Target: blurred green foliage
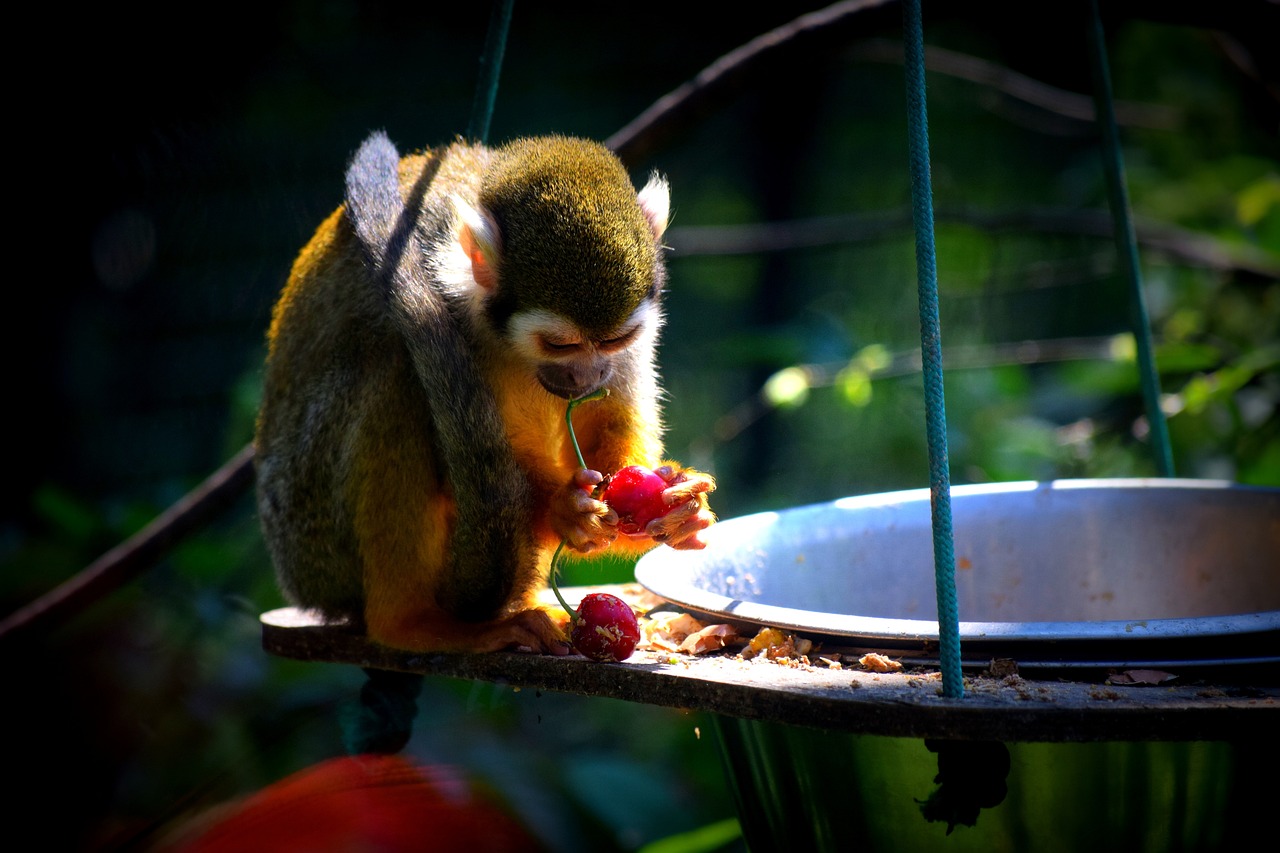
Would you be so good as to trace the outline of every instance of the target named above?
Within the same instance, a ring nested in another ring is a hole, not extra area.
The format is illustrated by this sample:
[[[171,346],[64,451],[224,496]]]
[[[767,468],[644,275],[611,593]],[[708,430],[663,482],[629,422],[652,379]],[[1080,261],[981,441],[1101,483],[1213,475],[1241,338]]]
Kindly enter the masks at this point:
[[[52,133],[45,172],[59,181],[32,219],[67,223],[47,257],[72,256],[67,280],[36,286],[33,325],[50,335],[15,390],[22,414],[0,536],[0,604],[12,611],[59,583],[137,530],[251,438],[264,330],[293,253],[339,197],[343,162],[368,129],[385,126],[404,149],[443,141],[464,128],[487,11],[333,2],[274,6],[251,19],[222,7],[181,47],[143,37],[151,22],[124,12],[89,21],[76,49],[99,72],[80,93],[40,92],[20,110]],[[901,69],[879,50],[899,37],[895,12],[869,14],[841,48],[772,72],[770,85],[739,92],[635,168],[666,171],[674,188],[670,295],[662,361],[668,394],[669,455],[717,474],[716,510],[723,516],[927,483],[912,239],[901,211],[909,204]],[[8,717],[18,742],[20,825],[28,797],[66,804],[67,819],[40,828],[49,849],[145,848],[192,813],[341,752],[340,722],[363,680],[351,667],[295,663],[262,654],[257,615],[280,604],[249,497],[142,577],[29,647],[6,648]],[[953,482],[1152,475],[1124,293],[1108,231],[1062,224],[1106,206],[1092,126],[944,69],[930,71],[930,118]],[[1280,486],[1280,166],[1275,99],[1231,61],[1233,47],[1258,48],[1257,35],[1137,18],[1111,21],[1113,80],[1120,103],[1160,107],[1169,120],[1121,126],[1133,211],[1154,228],[1140,249],[1178,475]],[[556,850],[711,850],[736,844],[731,795],[699,714],[429,679],[410,752],[428,762],[457,765],[494,792]],[[709,7],[701,24],[647,31],[631,10],[517,8],[493,136],[559,131],[603,138],[720,55],[804,9]],[[926,41],[1075,94],[1089,93],[1083,46],[1067,26],[1031,39],[1016,3],[925,12]],[[847,236],[770,252],[698,253],[697,227],[793,222],[812,237],[830,217],[851,216]],[[628,580],[629,562],[573,563],[566,584]],[[688,22],[690,10],[662,3],[645,15]]]

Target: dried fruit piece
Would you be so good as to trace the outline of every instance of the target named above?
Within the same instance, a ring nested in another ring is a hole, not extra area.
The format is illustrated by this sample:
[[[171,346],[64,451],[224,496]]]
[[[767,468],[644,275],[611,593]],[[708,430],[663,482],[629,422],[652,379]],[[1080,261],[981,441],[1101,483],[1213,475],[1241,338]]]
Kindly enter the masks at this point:
[[[903,665],[898,661],[877,653],[872,652],[864,655],[859,658],[859,663],[863,668],[873,672],[878,672],[885,673],[902,671]]]
[[[640,638],[640,628],[632,607],[617,597],[607,593],[591,593],[583,597],[578,607],[570,638],[575,649],[584,656],[597,661],[612,662],[622,661],[631,656]]]
[[[733,626],[726,624],[713,624],[687,636],[679,647],[679,651],[692,655],[697,655],[720,650],[730,642],[737,639],[737,631]]]
[[[788,633],[776,628],[767,627],[760,630],[750,641],[742,653],[742,658],[750,660],[762,654],[768,659],[777,661],[795,659],[807,663],[807,655],[813,648],[813,644],[810,640]]]
[[[650,613],[642,625],[642,640],[641,647],[662,651],[678,651],[682,642],[690,635],[707,627],[687,613],[673,611]]]

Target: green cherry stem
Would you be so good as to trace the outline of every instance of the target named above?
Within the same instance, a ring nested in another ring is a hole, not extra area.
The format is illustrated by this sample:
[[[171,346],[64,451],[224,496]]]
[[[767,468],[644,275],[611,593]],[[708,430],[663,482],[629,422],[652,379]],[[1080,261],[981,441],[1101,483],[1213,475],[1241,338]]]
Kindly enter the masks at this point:
[[[572,415],[575,408],[582,403],[603,398],[607,396],[609,392],[607,388],[602,388],[582,397],[569,400],[566,409],[565,420],[572,445],[580,468],[587,468],[586,463],[578,443],[572,423]],[[577,622],[580,618],[576,610],[570,607],[562,595],[558,587],[557,581],[562,563],[561,555],[565,546],[565,541],[561,540],[551,560],[551,567],[549,575],[549,586],[562,607],[569,615],[572,622]]]
[[[576,437],[572,421],[572,415],[575,408],[582,403],[595,400],[602,399],[609,394],[609,389],[601,388],[583,397],[569,400],[566,409],[565,420],[569,436],[580,467],[585,469],[587,466]]]
[[[577,622],[580,617],[574,608],[570,607],[558,588],[557,579],[560,569],[561,554],[565,544],[562,539],[552,557],[550,574],[548,579],[550,588],[563,609],[569,614],[572,622]]]

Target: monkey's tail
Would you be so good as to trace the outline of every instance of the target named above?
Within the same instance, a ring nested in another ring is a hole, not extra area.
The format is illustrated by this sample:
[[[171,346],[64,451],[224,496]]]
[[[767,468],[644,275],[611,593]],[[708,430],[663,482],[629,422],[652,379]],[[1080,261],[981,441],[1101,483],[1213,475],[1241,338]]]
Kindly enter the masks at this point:
[[[431,277],[423,234],[419,221],[426,192],[439,165],[439,158],[432,159],[403,200],[399,182],[399,154],[384,132],[371,133],[353,158],[346,176],[347,212],[374,274],[385,288],[388,303],[411,356],[416,373],[427,394],[441,452],[453,488],[458,514],[452,541],[453,572],[448,575],[440,604],[461,618],[490,618],[509,597],[517,578],[534,558],[531,516],[532,489],[507,440],[497,401],[480,373],[464,335]]]

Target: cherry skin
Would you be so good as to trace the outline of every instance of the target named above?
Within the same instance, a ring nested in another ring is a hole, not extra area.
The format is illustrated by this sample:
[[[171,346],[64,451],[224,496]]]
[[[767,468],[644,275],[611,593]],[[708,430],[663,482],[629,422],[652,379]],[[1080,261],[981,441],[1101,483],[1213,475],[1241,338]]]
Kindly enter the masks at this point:
[[[583,597],[577,611],[578,618],[574,620],[570,640],[576,650],[585,657],[602,662],[616,662],[624,660],[631,656],[640,638],[639,624],[631,607],[616,596],[606,593],[590,593]]]
[[[600,499],[616,512],[619,518],[618,531],[628,535],[640,535],[653,519],[663,516],[675,508],[666,504],[661,495],[668,486],[665,480],[652,470],[639,465],[623,467],[612,476]]]

